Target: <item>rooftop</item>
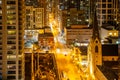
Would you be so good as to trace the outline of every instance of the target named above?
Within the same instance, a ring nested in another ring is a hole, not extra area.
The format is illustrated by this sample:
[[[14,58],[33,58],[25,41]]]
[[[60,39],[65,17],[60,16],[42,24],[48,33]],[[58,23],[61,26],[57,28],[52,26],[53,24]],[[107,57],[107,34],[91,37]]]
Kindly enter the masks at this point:
[[[117,74],[111,69],[107,67],[103,66],[98,66],[99,69],[104,75],[107,79],[108,80],[117,80],[118,78]]]
[[[118,56],[118,44],[102,44],[102,55],[105,56]]]

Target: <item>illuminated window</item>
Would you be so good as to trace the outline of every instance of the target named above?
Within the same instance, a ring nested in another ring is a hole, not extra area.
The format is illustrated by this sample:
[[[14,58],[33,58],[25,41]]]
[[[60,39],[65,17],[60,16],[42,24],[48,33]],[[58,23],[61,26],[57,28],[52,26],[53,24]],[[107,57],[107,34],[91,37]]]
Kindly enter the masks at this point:
[[[72,4],[74,4],[74,1],[71,1]]]
[[[16,14],[16,12],[14,11],[7,11],[7,14]]]
[[[8,19],[7,24],[11,24],[10,25],[17,23],[16,22],[12,20],[9,20]]]
[[[15,20],[16,19],[15,16],[9,15],[11,16],[7,16],[7,19],[10,20]]]
[[[8,34],[11,35],[15,35],[16,33],[16,31],[12,30],[8,31]]]
[[[67,26],[70,26],[70,24],[67,24]]]
[[[16,69],[16,66],[14,65],[8,65],[7,68],[10,69]]]
[[[67,19],[67,21],[70,21],[70,19]]]
[[[114,33],[114,36],[118,35],[116,34],[118,33]]]
[[[2,1],[0,0],[0,4],[2,4]]]
[[[0,14],[2,14],[2,10],[0,10]]]
[[[15,6],[7,6],[7,9],[15,9],[17,7]]]
[[[16,59],[16,55],[7,55],[7,59],[11,60],[9,59],[13,60]]]
[[[109,35],[112,35],[112,32],[110,32]]]
[[[40,32],[38,33],[43,34],[44,32],[44,30],[42,29],[38,31]]]

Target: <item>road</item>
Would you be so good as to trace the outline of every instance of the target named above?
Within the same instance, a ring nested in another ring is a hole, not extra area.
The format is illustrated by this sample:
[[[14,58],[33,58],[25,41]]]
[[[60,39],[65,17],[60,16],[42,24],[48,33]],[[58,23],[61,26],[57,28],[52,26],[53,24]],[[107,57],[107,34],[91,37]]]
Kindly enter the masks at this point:
[[[67,55],[61,54],[57,54],[56,52],[55,56],[56,54],[56,60],[58,68],[58,70],[60,77],[61,80],[81,80],[80,74],[81,75],[78,68],[77,67],[73,62],[69,54]]]

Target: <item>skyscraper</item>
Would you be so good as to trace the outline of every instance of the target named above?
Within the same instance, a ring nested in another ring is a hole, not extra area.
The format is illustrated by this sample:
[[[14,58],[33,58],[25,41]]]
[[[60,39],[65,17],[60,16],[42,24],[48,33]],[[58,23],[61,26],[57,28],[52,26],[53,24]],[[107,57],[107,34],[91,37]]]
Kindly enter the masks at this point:
[[[2,79],[3,80],[20,80],[24,79],[24,64],[23,66],[24,61],[23,57],[24,41],[23,37],[24,35],[24,8],[23,10],[24,6],[24,0],[0,0],[0,80]]]
[[[106,24],[114,25],[115,25],[116,20],[115,22],[117,16],[117,12],[119,4],[119,0],[97,0],[97,7],[98,21],[99,25],[102,26],[102,25],[108,23]]]

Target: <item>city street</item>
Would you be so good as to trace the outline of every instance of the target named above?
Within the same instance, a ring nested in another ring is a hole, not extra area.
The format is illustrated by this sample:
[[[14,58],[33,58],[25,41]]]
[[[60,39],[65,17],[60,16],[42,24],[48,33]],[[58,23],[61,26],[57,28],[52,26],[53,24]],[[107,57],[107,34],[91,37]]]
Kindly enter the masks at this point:
[[[59,73],[60,77],[60,80],[81,80],[80,74],[81,75],[78,68],[77,67],[73,62],[69,54],[68,55],[60,54],[56,54],[56,59]]]

